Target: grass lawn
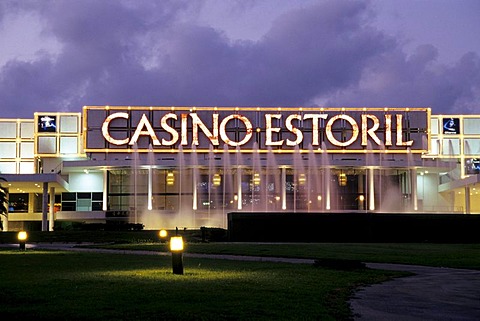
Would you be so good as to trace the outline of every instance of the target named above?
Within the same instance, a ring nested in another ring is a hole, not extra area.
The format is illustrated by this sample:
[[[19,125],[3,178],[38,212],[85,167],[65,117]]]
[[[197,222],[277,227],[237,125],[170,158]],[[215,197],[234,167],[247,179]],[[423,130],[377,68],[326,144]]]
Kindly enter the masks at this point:
[[[186,252],[193,253],[222,254],[283,257],[310,258],[325,258],[359,260],[365,262],[398,263],[444,267],[476,269],[480,270],[480,244],[457,244],[409,243],[308,243],[304,244],[294,243],[290,244],[224,243],[188,243]],[[104,245],[100,247],[123,249],[140,250],[167,251],[167,245],[158,243],[139,243]]]
[[[355,286],[378,282],[400,274],[396,272],[365,270],[344,271],[315,267],[311,265],[251,262],[185,258],[185,276],[171,274],[171,257],[135,255],[107,254],[31,250],[22,251],[2,249],[0,253],[1,278],[0,283],[1,298],[0,311],[3,320],[187,320],[347,320],[350,315],[347,301]]]

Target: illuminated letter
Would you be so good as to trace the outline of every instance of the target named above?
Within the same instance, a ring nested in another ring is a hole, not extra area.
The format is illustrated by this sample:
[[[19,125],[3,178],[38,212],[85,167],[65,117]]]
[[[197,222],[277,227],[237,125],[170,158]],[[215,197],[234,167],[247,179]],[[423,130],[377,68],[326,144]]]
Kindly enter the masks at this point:
[[[187,124],[188,118],[187,120],[188,114],[181,114],[181,145],[185,146],[186,145],[188,144],[187,137]]]
[[[240,115],[236,114],[225,117],[220,124],[220,135],[222,139],[227,145],[232,146],[234,147],[243,145],[248,142],[251,138],[253,134],[253,127],[251,123],[247,117]],[[231,141],[228,137],[226,133],[226,126],[228,122],[233,119],[237,119],[241,120],[244,124],[246,128],[246,134],[244,138],[244,139],[239,142]]]
[[[382,143],[378,137],[375,133],[375,132],[379,127],[379,121],[377,117],[373,115],[369,114],[363,114],[361,115],[362,121],[362,141],[361,145],[363,146],[367,146],[367,135],[371,137],[375,142],[378,146]],[[371,119],[374,123],[372,128],[368,129],[368,119]]]
[[[328,115],[326,114],[305,114],[303,119],[312,119],[312,146],[318,146],[319,144],[319,119],[327,119]]]
[[[396,117],[397,124],[396,122],[397,137],[396,146],[410,146],[413,144],[413,140],[407,141],[408,142],[403,142],[403,137],[402,133],[403,131],[402,120],[403,116],[401,114],[397,114]]]
[[[385,146],[392,146],[392,125],[391,127],[392,122],[391,115],[389,114],[387,115],[385,115]]]
[[[198,142],[198,127],[201,127],[200,128],[208,138],[211,141],[212,145],[218,146],[219,145],[218,134],[218,115],[219,114],[215,113],[212,115],[213,125],[213,135],[210,131],[201,120],[196,113],[191,113],[190,116],[192,119],[192,133],[193,137],[192,140],[192,144],[196,145],[200,144]]]
[[[169,141],[162,139],[162,145],[168,146],[173,145],[178,141],[179,137],[179,135],[177,131],[173,128],[168,125],[167,122],[168,119],[172,119],[177,120],[177,115],[172,113],[168,113],[163,116],[161,120],[161,127],[172,136],[172,139]]]
[[[293,115],[289,115],[286,119],[286,125],[287,129],[293,133],[297,137],[295,141],[290,141],[292,140],[287,139],[287,146],[293,146],[297,145],[301,143],[303,139],[303,133],[298,129],[292,125],[292,120],[294,119],[301,120],[301,116],[297,114],[291,114]]]
[[[105,139],[110,143],[116,145],[120,145],[127,144],[130,138],[126,138],[122,140],[119,140],[115,139],[110,135],[109,130],[109,125],[112,120],[116,118],[121,118],[128,119],[129,117],[128,113],[122,112],[118,112],[108,116],[104,121],[102,127],[102,133]]]
[[[132,137],[129,143],[129,145],[134,145],[137,141],[140,135],[147,135],[151,137],[153,144],[153,145],[157,146],[161,144],[160,143],[146,115],[144,114],[143,114],[141,119],[138,124],[133,136]],[[142,130],[145,126],[146,130]]]
[[[328,139],[333,145],[341,147],[349,146],[350,145],[357,139],[359,132],[358,126],[354,119],[347,115],[341,114],[333,117],[327,122],[326,127],[326,135]],[[341,142],[336,139],[333,135],[332,130],[332,126],[334,122],[339,119],[343,119],[350,123],[352,127],[352,136],[349,140],[345,142]]]
[[[272,118],[280,119],[283,116],[280,114],[265,114],[266,126],[266,140],[265,145],[268,146],[280,146],[283,144],[284,140],[279,141],[275,142],[272,142],[272,132],[280,132],[280,128],[278,128],[272,127]]]

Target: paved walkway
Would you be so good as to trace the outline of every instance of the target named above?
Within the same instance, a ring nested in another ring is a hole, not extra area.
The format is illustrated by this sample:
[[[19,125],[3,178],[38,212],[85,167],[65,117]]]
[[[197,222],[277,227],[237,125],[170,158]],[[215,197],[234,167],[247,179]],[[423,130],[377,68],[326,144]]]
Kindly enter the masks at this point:
[[[358,290],[350,301],[350,304],[356,320],[423,321],[433,320],[438,321],[448,320],[471,321],[480,321],[480,271],[459,269],[429,267],[397,264],[367,263],[367,267],[375,269],[395,270],[413,272],[414,276],[399,278],[379,284],[375,284]],[[147,255],[171,255],[167,252],[98,249],[75,247],[79,244],[27,244],[27,248],[32,248],[86,252]],[[313,264],[315,260],[267,257],[184,253],[184,257],[192,257],[234,260]],[[0,246],[10,246],[1,243]],[[19,245],[9,245],[14,248]]]
[[[380,320],[398,321],[457,320],[480,320],[480,271],[470,270],[416,266],[396,264],[386,264],[368,263],[367,267],[377,269],[408,271],[416,274],[414,276],[399,278],[380,284],[373,285],[360,289],[350,303],[356,320],[367,320],[371,321]]]

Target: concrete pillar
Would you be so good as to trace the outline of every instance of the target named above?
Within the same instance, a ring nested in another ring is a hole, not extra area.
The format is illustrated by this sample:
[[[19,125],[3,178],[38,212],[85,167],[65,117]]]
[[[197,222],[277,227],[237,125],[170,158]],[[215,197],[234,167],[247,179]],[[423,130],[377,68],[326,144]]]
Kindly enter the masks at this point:
[[[287,209],[286,190],[286,169],[287,168],[283,167],[281,169],[281,182],[280,184],[282,188],[281,189],[281,194],[282,210],[286,210]]]
[[[48,182],[43,182],[43,190],[42,209],[42,231],[47,231],[48,229],[48,223],[47,219],[48,215]]]
[[[48,222],[49,220],[48,229],[49,231],[53,231],[54,225],[54,213],[55,195],[55,187],[50,187],[50,200],[49,213],[49,217]]]
[[[465,210],[464,214],[469,214],[471,213],[470,198],[470,188],[471,187],[467,186],[465,188],[465,207],[464,205]]]
[[[363,210],[365,209],[365,205],[364,186],[364,176],[360,174],[358,174],[358,185],[357,189],[358,195],[358,210]]]
[[[34,200],[35,194],[33,193],[29,193],[28,204],[28,213],[34,213],[35,203],[35,198]]]

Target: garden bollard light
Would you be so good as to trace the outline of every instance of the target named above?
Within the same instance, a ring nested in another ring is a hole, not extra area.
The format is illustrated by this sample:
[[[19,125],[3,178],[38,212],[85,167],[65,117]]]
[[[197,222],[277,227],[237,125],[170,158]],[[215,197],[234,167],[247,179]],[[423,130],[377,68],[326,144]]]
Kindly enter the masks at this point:
[[[183,238],[180,236],[174,236],[170,238],[170,250],[172,253],[172,264],[173,274],[176,274],[183,275],[183,253],[184,247]]]
[[[25,251],[26,247],[26,241],[28,236],[26,231],[20,231],[17,236],[19,243],[19,249]]]

